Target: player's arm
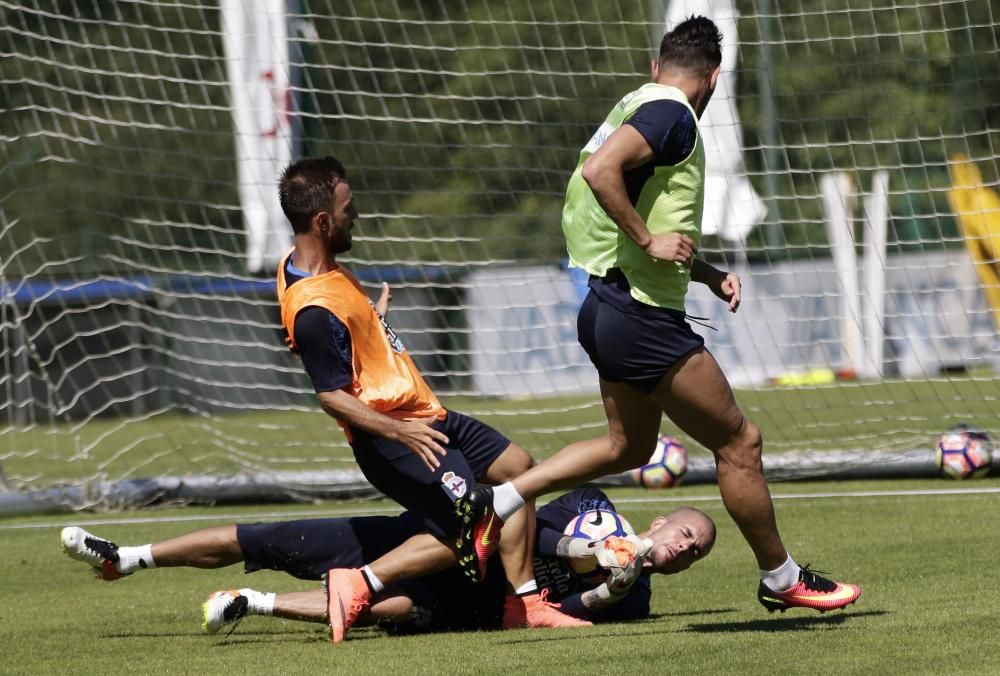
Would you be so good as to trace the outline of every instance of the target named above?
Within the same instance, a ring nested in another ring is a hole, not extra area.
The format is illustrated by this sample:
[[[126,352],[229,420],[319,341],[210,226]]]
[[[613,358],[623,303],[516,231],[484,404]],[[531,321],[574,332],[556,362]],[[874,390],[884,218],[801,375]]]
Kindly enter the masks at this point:
[[[389,309],[389,304],[392,299],[391,291],[388,283],[383,281],[380,291],[379,299],[375,303],[375,309],[383,319],[387,318]]]
[[[691,280],[704,284],[710,288],[715,295],[728,304],[729,311],[735,313],[741,304],[741,284],[739,276],[733,273],[720,270],[700,259],[694,259],[691,269]]]
[[[584,162],[581,174],[603,209],[621,230],[638,246],[649,255],[655,258],[689,265],[696,251],[693,240],[679,233],[651,234],[642,218],[631,203],[625,185],[624,172],[654,160],[654,152],[644,136],[631,125],[623,124],[607,138],[597,151]]]
[[[321,307],[308,307],[299,313],[295,321],[296,345],[304,367],[312,382],[322,408],[330,415],[350,426],[403,444],[433,469],[439,465],[435,452],[444,455],[447,451],[439,444],[448,442],[448,438],[442,433],[430,427],[431,420],[400,421],[375,411],[344,390],[353,382],[353,364],[350,333],[346,326],[332,313]]]
[[[448,444],[448,436],[430,426],[436,418],[410,420],[406,421],[395,419],[373,410],[352,395],[342,390],[317,393],[322,409],[330,415],[354,428],[401,443],[422,459],[429,469],[436,469],[441,464],[434,454],[446,455],[447,451],[441,444]]]
[[[651,587],[648,577],[643,577],[622,594],[608,594],[605,585],[572,595],[560,601],[560,610],[574,617],[594,621],[623,621],[647,618],[650,611]]]

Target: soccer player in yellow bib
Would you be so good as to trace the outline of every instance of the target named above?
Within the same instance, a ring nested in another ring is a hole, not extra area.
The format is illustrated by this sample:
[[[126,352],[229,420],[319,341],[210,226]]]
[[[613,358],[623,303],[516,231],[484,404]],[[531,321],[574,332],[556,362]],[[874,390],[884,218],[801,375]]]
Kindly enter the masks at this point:
[[[652,68],[652,82],[622,97],[583,149],[567,188],[562,223],[571,264],[590,273],[589,291],[578,316],[579,339],[597,369],[608,422],[608,436],[571,445],[512,481],[496,487],[482,487],[463,498],[476,522],[508,518],[519,509],[522,500],[577,485],[600,476],[641,466],[653,451],[663,414],[715,455],[719,487],[725,505],[757,558],[761,576],[757,599],[770,611],[802,606],[826,612],[853,603],[860,594],[859,586],[832,581],[795,562],[781,541],[761,460],[762,436],[757,427],[744,416],[718,363],[686,321],[684,300],[690,280],[705,284],[735,313],[741,302],[739,278],[697,259],[704,195],[705,155],[698,120],[713,93],[720,72],[722,36],[711,19],[692,16],[664,36]]]

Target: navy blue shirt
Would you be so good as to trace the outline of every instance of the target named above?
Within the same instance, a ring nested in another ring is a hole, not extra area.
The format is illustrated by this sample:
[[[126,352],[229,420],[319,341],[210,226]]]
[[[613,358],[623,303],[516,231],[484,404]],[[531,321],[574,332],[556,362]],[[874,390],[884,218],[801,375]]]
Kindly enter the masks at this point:
[[[633,115],[623,123],[633,127],[642,135],[653,152],[653,158],[647,163],[624,172],[624,181],[630,201],[635,206],[644,185],[658,166],[674,166],[685,160],[694,148],[697,137],[697,123],[689,108],[678,101],[663,99],[648,102],[640,106]]]

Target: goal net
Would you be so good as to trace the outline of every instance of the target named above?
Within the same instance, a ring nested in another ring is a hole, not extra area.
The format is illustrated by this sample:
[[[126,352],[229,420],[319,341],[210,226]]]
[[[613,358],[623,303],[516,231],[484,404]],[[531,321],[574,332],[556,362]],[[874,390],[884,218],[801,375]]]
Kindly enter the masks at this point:
[[[710,172],[702,256],[741,274],[745,304],[735,316],[703,289],[693,289],[688,312],[734,384],[740,404],[764,432],[767,456],[805,452],[894,453],[931,448],[944,428],[963,421],[999,433],[1000,225],[1000,81],[996,10],[990,0],[905,3],[876,0],[720,0],[623,3],[520,0],[441,2],[299,0],[276,22],[262,3],[241,2],[245,23],[228,18],[228,1],[0,2],[0,340],[0,478],[9,490],[76,486],[92,504],[108,503],[107,484],[161,477],[252,477],[354,469],[351,452],[332,420],[320,413],[303,371],[282,345],[271,274],[274,248],[289,238],[273,211],[275,169],[251,169],[254,150],[282,124],[282,153],[337,156],[345,164],[362,218],[345,262],[373,292],[383,280],[394,288],[390,320],[432,386],[450,407],[492,423],[539,458],[605,430],[595,371],[575,341],[575,316],[587,282],[565,266],[560,221],[563,191],[580,149],[622,94],[644,83],[663,28],[685,14],[709,12],[724,31],[724,77],[703,122]],[[236,56],[226,41],[263,29],[288,68],[257,74],[272,109],[248,111],[233,82]],[[662,431],[681,436],[693,456],[707,454],[665,419]]]

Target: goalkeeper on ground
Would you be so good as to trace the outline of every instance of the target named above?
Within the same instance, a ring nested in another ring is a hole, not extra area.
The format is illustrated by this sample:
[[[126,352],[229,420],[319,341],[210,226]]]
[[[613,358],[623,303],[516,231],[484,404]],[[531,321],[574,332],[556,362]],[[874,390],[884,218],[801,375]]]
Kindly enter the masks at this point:
[[[245,571],[280,570],[302,579],[319,580],[331,569],[356,566],[361,561],[382,555],[421,529],[421,520],[410,512],[401,515],[301,520],[271,523],[220,526],[200,530],[161,542],[135,547],[121,546],[73,526],[62,530],[62,545],[69,557],[89,563],[98,578],[106,580],[163,567],[218,568],[243,563]],[[653,547],[629,568],[616,569],[611,561],[601,560],[613,570],[602,580],[575,574],[570,559],[604,554],[608,550],[588,548],[586,540],[564,536],[564,529],[579,514],[593,510],[615,511],[615,506],[603,492],[590,486],[570,492],[537,510],[537,548],[533,566],[538,586],[549,600],[559,602],[563,613],[596,622],[636,620],[649,616],[652,573],[672,574],[682,571],[708,554],[715,543],[715,524],[705,513],[687,507],[655,518],[639,538],[652,540]],[[471,629],[501,628],[506,584],[502,567],[497,560],[489,567],[484,585],[471,582],[455,568],[388,587],[376,597],[358,622],[379,623],[399,633]],[[265,593],[247,588],[213,593],[204,605],[205,628],[211,632],[251,614],[326,622],[328,605],[325,590],[282,594]]]

